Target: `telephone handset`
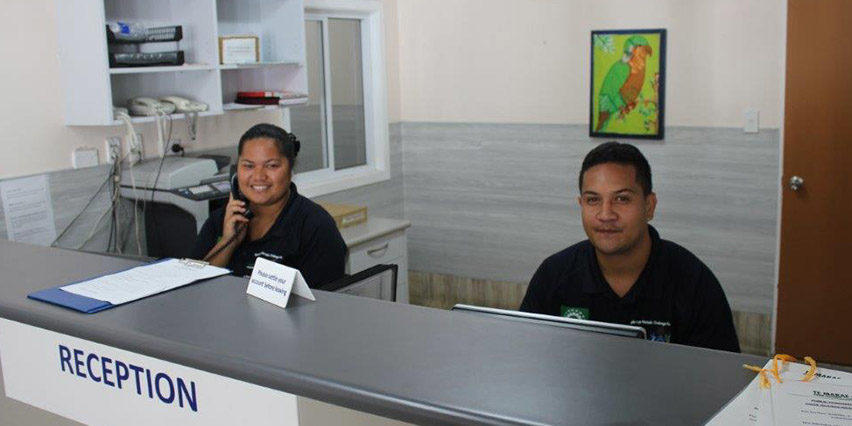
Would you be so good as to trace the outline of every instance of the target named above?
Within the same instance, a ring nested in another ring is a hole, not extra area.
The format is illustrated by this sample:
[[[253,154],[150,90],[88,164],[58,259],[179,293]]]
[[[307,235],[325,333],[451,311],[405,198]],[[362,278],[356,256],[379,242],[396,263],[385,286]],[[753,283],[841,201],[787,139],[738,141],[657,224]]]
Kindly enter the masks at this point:
[[[200,112],[207,111],[208,105],[203,103],[194,101],[178,96],[167,96],[159,98],[162,103],[169,103],[174,105],[176,111],[181,113],[190,112]]]
[[[158,101],[155,99],[147,97],[136,97],[138,98],[133,98],[128,101],[128,108],[133,115],[150,116],[161,114],[172,114],[175,110],[175,105],[171,103]]]
[[[254,214],[249,208],[247,200],[240,191],[236,171],[236,166],[231,166],[231,177],[230,181],[232,197],[236,200],[245,201],[245,210],[243,214],[249,220],[253,218]],[[237,223],[236,226],[235,233],[221,246],[217,249],[207,254],[203,260],[207,262],[216,256],[235,241],[240,234],[246,229],[246,223]]]
[[[250,220],[254,217],[254,213],[249,209],[249,203],[247,199],[241,192],[239,188],[238,180],[235,167],[233,167],[230,185],[231,187],[231,195],[235,200],[239,200],[245,202],[245,211],[243,214],[246,218]]]

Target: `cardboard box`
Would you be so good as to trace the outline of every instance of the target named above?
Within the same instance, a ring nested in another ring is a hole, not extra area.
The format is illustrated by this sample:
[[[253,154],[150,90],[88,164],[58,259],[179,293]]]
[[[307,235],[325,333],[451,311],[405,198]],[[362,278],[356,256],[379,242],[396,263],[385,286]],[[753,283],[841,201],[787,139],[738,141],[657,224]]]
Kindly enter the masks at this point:
[[[260,62],[259,39],[257,36],[245,35],[236,35],[234,36],[225,36],[219,37],[219,52],[220,64],[243,64],[256,63]]]
[[[367,206],[362,206],[328,203],[326,202],[318,202],[332,217],[337,225],[338,228],[343,228],[363,223],[367,221]]]

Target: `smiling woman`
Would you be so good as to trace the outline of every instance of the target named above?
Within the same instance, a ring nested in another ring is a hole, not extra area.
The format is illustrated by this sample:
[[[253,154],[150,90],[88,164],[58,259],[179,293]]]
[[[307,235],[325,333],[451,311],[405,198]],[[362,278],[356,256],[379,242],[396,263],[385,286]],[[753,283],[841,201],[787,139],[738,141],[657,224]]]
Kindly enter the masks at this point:
[[[213,212],[205,223],[196,241],[192,257],[208,259],[212,264],[229,268],[233,274],[243,276],[250,275],[256,258],[260,257],[298,269],[311,287],[320,286],[344,276],[346,246],[332,218],[324,209],[298,193],[296,185],[290,181],[301,143],[293,135],[272,124],[259,124],[252,127],[240,138],[236,179],[231,180],[236,187],[227,205]]]

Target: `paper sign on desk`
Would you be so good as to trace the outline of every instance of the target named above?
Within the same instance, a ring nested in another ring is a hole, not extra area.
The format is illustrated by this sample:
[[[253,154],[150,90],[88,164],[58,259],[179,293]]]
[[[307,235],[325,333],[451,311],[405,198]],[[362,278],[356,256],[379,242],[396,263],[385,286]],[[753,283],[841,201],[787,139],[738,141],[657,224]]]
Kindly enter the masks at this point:
[[[45,246],[49,246],[56,238],[56,232],[48,179],[46,175],[8,180],[0,184],[0,195],[5,216],[7,235],[10,240]]]
[[[258,257],[254,265],[253,270],[246,293],[283,308],[286,308],[291,293],[314,302],[315,298],[301,273],[296,269]]]
[[[789,363],[780,373],[783,382],[779,383],[773,378],[769,389],[760,388],[758,376],[738,395],[712,419],[706,424],[711,425],[810,425],[816,424],[852,425],[852,374],[820,367],[812,380],[808,382],[801,382],[809,367],[803,364]],[[772,359],[763,367],[768,369],[772,367]]]

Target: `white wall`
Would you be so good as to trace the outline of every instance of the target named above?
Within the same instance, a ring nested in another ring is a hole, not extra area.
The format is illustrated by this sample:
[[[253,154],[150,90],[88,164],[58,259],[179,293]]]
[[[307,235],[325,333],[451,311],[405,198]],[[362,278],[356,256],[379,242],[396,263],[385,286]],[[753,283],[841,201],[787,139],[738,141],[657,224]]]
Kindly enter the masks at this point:
[[[0,179],[72,168],[71,153],[77,146],[90,146],[98,148],[103,162],[103,138],[110,136],[124,136],[124,127],[68,127],[64,125],[61,98],[63,92],[60,84],[54,0],[15,0],[3,2],[3,12],[0,16],[0,53],[4,67],[0,68],[0,91],[6,101],[0,104]],[[189,150],[203,149],[233,145],[247,128],[258,122],[281,123],[281,113],[273,112],[243,112],[199,119],[198,142],[187,146]],[[388,58],[389,117],[392,122],[399,119],[397,67],[396,30],[396,0],[387,0],[386,5],[386,39]],[[155,153],[156,130],[153,123],[136,126],[143,134],[147,152]],[[174,136],[188,142],[185,121],[175,121]]]
[[[762,127],[780,127],[782,105],[784,30],[783,0],[648,0],[640,2],[621,0],[460,0],[436,2],[427,0],[384,0],[389,121],[568,123],[586,123],[588,113],[589,31],[595,29],[667,27],[668,31],[666,124],[671,125],[741,127],[743,108],[760,108]],[[70,168],[72,149],[83,144],[103,149],[102,138],[125,133],[121,127],[64,127],[60,102],[55,101],[61,95],[53,0],[6,1],[0,21],[0,55],[5,61],[0,76],[0,91],[9,101],[0,104],[0,179]],[[278,120],[277,112],[254,112],[200,119],[199,142],[192,149],[230,145],[251,123]],[[141,126],[149,153],[154,151],[155,126]],[[178,121],[175,134],[186,142],[185,125]]]
[[[382,0],[384,5],[383,16],[385,24],[385,45],[387,82],[388,104],[388,119],[390,123],[402,122],[401,105],[400,50],[399,38],[400,40],[399,13],[399,9],[398,0]]]
[[[668,32],[667,54],[666,125],[739,127],[743,125],[743,110],[749,107],[759,108],[762,127],[780,127],[782,106],[783,62],[785,44],[783,0],[595,0],[461,0],[455,1],[399,0],[399,11],[401,110],[401,121],[455,122],[554,123],[580,124],[588,122],[590,30],[606,29],[666,28]]]

